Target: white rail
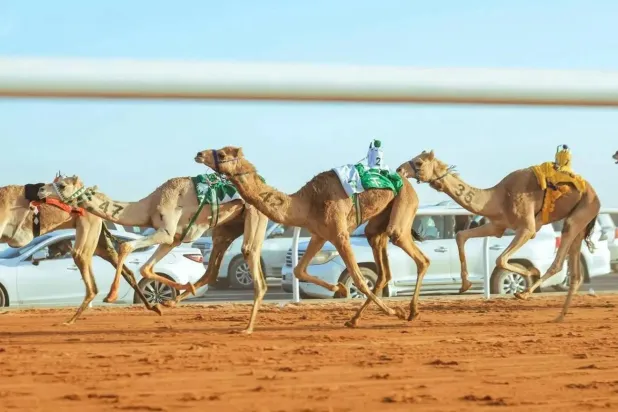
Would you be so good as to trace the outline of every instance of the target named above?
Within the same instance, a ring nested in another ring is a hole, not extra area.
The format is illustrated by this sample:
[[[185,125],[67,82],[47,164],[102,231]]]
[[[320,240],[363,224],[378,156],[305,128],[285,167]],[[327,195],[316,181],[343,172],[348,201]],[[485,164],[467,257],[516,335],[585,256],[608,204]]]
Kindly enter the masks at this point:
[[[122,59],[29,58],[0,58],[0,96],[19,97],[178,99],[215,99],[360,102],[511,104],[567,106],[618,106],[618,72],[597,70],[579,71],[515,69],[433,68],[333,65],[160,61],[145,61]]]
[[[483,242],[484,275],[483,290],[483,295],[485,299],[491,299],[491,294],[490,285],[492,269],[496,265],[491,265],[489,259],[489,237],[484,237]],[[419,209],[416,216],[434,216],[438,215],[443,216],[472,215],[469,211],[462,209],[452,209],[436,207],[437,208]],[[300,228],[296,227],[293,232],[292,249],[292,267],[294,268],[298,263],[298,247],[300,232]],[[293,277],[292,281],[293,291],[293,302],[300,302],[300,285],[297,278]],[[618,208],[602,208],[600,213],[607,213],[618,214]]]

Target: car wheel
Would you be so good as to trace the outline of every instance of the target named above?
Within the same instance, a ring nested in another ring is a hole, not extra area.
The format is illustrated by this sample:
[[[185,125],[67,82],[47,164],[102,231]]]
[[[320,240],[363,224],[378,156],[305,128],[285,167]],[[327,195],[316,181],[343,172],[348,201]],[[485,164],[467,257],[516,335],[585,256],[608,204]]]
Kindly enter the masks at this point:
[[[347,272],[341,280],[341,281],[345,286],[348,291],[348,297],[354,299],[366,299],[365,295],[361,293],[354,283],[352,278]],[[364,267],[360,267],[360,271],[369,289],[373,290],[377,282],[377,274],[372,270],[368,268]]]
[[[238,256],[233,259],[230,265],[228,272],[228,279],[230,287],[234,289],[253,289],[253,280],[249,268],[248,264],[244,260],[243,256]]]
[[[531,285],[528,278],[516,273],[506,270],[499,269],[492,277],[491,282],[491,294],[513,294],[517,292],[523,292],[528,289]],[[523,268],[525,267],[520,264],[511,264],[518,267]]]
[[[4,307],[8,306],[8,297],[3,287],[0,284],[0,307]]]
[[[163,302],[167,300],[175,300],[177,296],[177,290],[172,287],[153,279],[142,279],[139,283],[139,287],[147,300],[152,305]],[[141,301],[138,295],[134,292],[134,303],[140,303]],[[158,275],[170,279],[166,275]]]

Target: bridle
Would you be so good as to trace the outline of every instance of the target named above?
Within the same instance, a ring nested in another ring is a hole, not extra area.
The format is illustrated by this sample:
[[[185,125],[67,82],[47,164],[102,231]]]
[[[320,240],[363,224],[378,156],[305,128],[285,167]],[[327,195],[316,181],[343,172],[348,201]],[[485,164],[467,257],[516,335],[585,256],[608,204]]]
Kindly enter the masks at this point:
[[[448,166],[446,172],[440,176],[436,178],[425,181],[430,185],[432,185],[446,177],[448,175],[455,171],[456,167],[455,165],[450,165],[452,166]],[[421,183],[421,181],[419,177],[419,170],[411,159],[410,161],[409,159],[408,164],[414,172],[417,183]]]
[[[220,175],[222,174],[220,170],[219,165],[223,163],[228,163],[234,161],[239,161],[240,159],[239,157],[225,160],[219,160],[217,154],[217,150],[213,148],[212,153],[214,163],[214,167],[213,169],[216,173]],[[230,175],[230,177],[236,177],[251,174],[257,173],[256,169],[255,171],[244,172],[236,174]]]
[[[84,186],[76,190],[75,192],[68,196],[64,196],[57,184],[60,179],[64,177],[59,171],[57,175],[51,184],[56,194],[64,204],[69,204],[73,203],[78,204],[84,201],[83,196],[91,200],[92,195],[94,194],[94,189],[88,188]]]

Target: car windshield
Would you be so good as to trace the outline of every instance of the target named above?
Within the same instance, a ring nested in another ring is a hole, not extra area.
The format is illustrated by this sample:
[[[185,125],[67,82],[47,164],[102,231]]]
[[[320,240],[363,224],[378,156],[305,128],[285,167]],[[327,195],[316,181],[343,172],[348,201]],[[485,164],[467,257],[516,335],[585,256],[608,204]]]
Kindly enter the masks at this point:
[[[26,253],[38,245],[46,240],[51,238],[54,234],[47,234],[36,238],[31,242],[27,245],[20,248],[14,248],[6,249],[0,252],[0,259],[11,259],[22,255]]]

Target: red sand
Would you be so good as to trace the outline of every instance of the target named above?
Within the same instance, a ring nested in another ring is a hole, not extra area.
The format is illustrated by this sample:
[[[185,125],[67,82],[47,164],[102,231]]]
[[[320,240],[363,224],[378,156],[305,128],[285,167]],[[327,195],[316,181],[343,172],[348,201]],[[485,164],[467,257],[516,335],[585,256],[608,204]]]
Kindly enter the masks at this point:
[[[526,302],[509,299],[421,300],[421,319],[410,323],[381,315],[373,306],[357,330],[342,326],[361,302],[278,307],[269,303],[262,308],[255,333],[250,336],[229,333],[244,327],[249,314],[249,305],[186,305],[166,310],[161,318],[139,307],[90,309],[74,326],[61,326],[73,310],[39,310],[13,311],[0,315],[0,410],[75,411],[125,410],[130,411],[299,411],[420,410],[445,411],[500,410],[517,411],[618,410],[618,325],[616,321],[618,296],[575,296],[570,315],[563,324],[549,323],[559,313],[564,297],[536,297]],[[391,307],[408,303],[389,301]]]

